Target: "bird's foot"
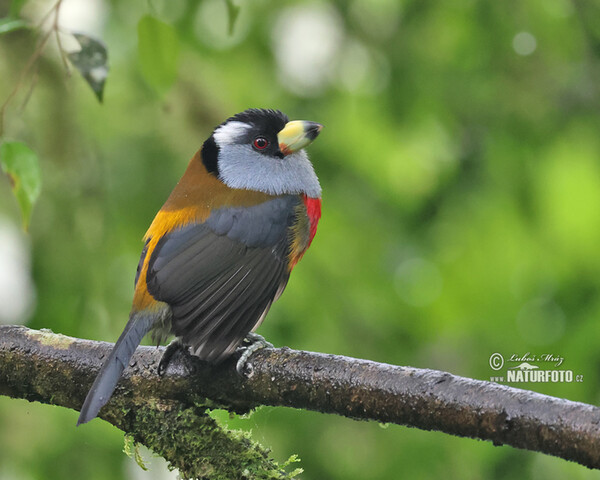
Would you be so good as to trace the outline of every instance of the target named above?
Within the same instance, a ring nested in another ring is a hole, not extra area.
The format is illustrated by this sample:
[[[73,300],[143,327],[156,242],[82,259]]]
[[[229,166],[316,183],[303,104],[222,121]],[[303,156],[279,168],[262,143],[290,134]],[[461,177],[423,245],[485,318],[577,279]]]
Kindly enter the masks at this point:
[[[176,338],[168,344],[162,357],[158,365],[157,370],[158,375],[161,377],[165,374],[168,367],[174,355],[179,351],[188,352],[188,348],[180,340]]]
[[[250,378],[253,374],[254,370],[252,364],[248,361],[251,355],[258,350],[265,348],[273,348],[273,344],[265,340],[261,335],[251,332],[245,337],[242,345],[236,350],[242,353],[236,364],[236,370],[239,375],[246,378]]]

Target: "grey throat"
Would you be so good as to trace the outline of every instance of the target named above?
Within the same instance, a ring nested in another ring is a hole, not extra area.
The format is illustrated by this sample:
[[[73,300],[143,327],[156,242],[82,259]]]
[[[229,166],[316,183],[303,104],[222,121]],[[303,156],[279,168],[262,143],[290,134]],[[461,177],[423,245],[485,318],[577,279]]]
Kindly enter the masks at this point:
[[[219,165],[220,179],[227,185],[232,188],[262,191],[270,195],[293,194],[304,194],[313,198],[321,198],[321,187],[312,165],[305,151],[301,150],[281,158],[273,157],[254,151],[251,146],[245,145],[225,143],[220,145],[218,165]]]

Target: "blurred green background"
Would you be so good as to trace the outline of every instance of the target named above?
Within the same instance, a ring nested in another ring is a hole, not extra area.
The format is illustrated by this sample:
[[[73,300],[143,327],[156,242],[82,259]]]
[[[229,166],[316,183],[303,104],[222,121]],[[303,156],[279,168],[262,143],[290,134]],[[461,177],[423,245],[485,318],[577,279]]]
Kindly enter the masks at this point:
[[[277,345],[435,369],[486,381],[497,374],[488,364],[491,354],[551,354],[565,358],[561,367],[583,376],[583,382],[512,385],[591,404],[600,404],[600,6],[591,0],[465,1],[451,2],[372,0],[321,2],[234,1],[240,9],[231,35],[225,0],[124,2],[66,0],[61,7],[61,27],[98,36],[107,44],[111,69],[102,106],[76,71],[68,79],[53,40],[40,60],[33,93],[24,109],[29,80],[12,102],[5,118],[5,138],[26,142],[40,157],[44,187],[32,215],[29,235],[23,234],[18,207],[6,178],[0,178],[0,321],[50,329],[72,336],[115,341],[127,319],[142,236],[190,159],[217,123],[249,106],[279,108],[292,118],[318,121],[326,126],[309,151],[323,187],[323,215],[315,241],[259,332]],[[247,429],[281,461],[297,452],[307,479],[392,479],[396,478],[531,479],[600,478],[600,474],[562,460],[479,441],[289,409],[264,407],[248,419],[231,420],[233,427]],[[157,459],[146,473],[124,454],[122,432],[99,420],[75,429],[77,412],[0,397],[0,479],[175,479]],[[164,55],[174,70],[153,81],[138,53],[138,21],[149,14],[171,26],[174,34]],[[36,35],[23,30],[0,36],[0,103],[9,95],[35,46]],[[31,1],[21,11],[26,18],[38,19],[53,3]]]

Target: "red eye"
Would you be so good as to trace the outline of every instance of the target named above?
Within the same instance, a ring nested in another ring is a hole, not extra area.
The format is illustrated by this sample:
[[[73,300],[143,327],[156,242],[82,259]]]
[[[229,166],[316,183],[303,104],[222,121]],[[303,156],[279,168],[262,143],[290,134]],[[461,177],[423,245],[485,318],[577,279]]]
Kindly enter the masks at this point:
[[[269,143],[267,139],[263,137],[258,137],[253,141],[253,145],[256,149],[261,150],[265,149],[267,147]]]

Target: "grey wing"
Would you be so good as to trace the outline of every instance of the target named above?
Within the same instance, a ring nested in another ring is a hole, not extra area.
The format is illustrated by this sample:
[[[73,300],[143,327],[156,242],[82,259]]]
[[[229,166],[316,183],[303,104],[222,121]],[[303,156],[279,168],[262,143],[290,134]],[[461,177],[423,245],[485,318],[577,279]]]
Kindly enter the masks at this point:
[[[201,358],[213,362],[218,362],[230,355],[249,332],[259,325],[275,299],[281,294],[288,280],[289,229],[294,219],[294,210],[297,197],[287,196],[274,199],[257,206],[237,209],[232,208],[215,211],[204,223],[190,225],[172,232],[161,239],[150,257],[147,276],[148,291],[158,300],[168,303],[172,311],[172,331]]]

